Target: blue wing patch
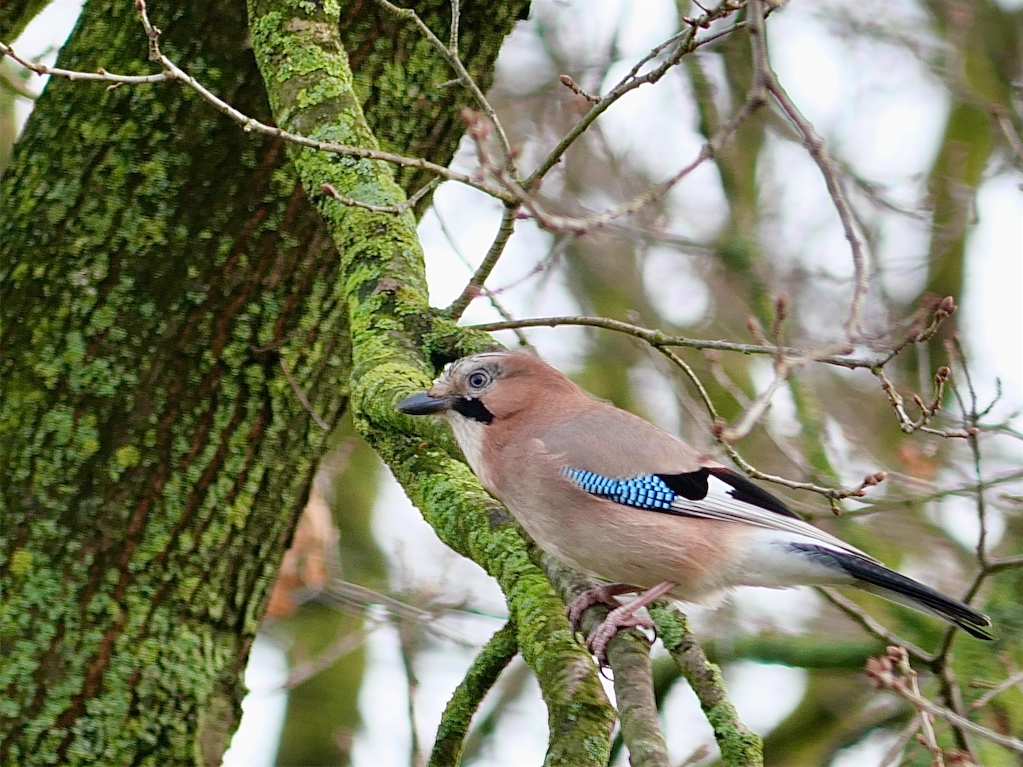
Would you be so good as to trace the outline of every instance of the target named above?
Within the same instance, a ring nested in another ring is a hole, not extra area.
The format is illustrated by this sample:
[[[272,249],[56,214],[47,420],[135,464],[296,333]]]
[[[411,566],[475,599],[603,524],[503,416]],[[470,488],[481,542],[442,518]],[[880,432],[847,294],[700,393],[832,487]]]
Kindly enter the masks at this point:
[[[677,495],[658,475],[645,475],[622,479],[614,479],[602,476],[591,471],[566,467],[561,469],[562,473],[581,489],[588,493],[606,498],[621,504],[644,509],[671,510],[671,505]]]

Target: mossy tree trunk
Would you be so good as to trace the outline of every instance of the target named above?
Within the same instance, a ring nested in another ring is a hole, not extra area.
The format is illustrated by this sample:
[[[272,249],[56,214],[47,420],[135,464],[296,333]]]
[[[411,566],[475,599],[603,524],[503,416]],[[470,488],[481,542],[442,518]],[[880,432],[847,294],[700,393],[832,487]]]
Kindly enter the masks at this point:
[[[606,766],[615,716],[599,683],[591,658],[574,641],[560,600],[542,571],[531,560],[525,543],[503,509],[483,489],[455,453],[450,433],[436,424],[398,414],[394,406],[402,396],[425,386],[441,362],[496,345],[486,334],[459,329],[427,303],[423,256],[411,217],[340,204],[322,192],[324,182],[352,197],[357,189],[365,199],[384,205],[399,204],[404,197],[389,166],[373,160],[347,162],[292,146],[288,151],[310,200],[323,217],[341,255],[341,277],[352,337],[351,405],[355,426],[377,451],[442,540],[458,552],[473,559],[496,578],[506,597],[520,653],[536,674],[548,710],[549,742],[546,765]],[[355,97],[358,85],[342,43],[333,33],[334,5],[313,5],[300,0],[248,0],[253,47],[267,85],[273,114],[280,127],[319,140],[373,148],[378,142]],[[492,24],[516,8],[490,5]]]
[[[280,143],[246,134],[188,90],[167,84],[117,88],[53,80],[34,111],[0,189],[0,278],[3,287],[2,370],[5,392],[0,418],[4,447],[0,473],[4,499],[0,576],[3,593],[0,680],[0,764],[217,764],[236,723],[244,663],[266,596],[326,437],[299,400],[300,390],[327,424],[335,424],[347,402],[351,347],[339,259],[321,218],[308,204]],[[460,136],[460,89],[435,87],[450,77],[442,58],[414,30],[387,17],[374,4],[356,4],[341,22],[347,45],[359,52],[358,89],[369,122],[398,150],[447,163]],[[270,120],[265,91],[250,50],[243,3],[191,3],[151,9],[164,52],[234,106],[259,120]],[[149,73],[145,36],[130,3],[90,0],[58,63],[61,68]],[[521,4],[499,15],[486,3],[462,3],[464,58],[483,86]],[[448,2],[422,2],[420,12],[439,29],[450,11]],[[408,172],[398,179],[409,190],[424,181]]]

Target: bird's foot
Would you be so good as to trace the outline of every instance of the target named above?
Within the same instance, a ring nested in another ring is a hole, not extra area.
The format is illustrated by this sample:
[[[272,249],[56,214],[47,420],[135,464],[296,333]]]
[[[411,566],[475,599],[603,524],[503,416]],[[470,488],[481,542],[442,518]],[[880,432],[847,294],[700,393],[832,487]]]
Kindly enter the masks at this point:
[[[607,648],[610,642],[620,630],[633,628],[652,631],[656,634],[655,626],[650,618],[641,616],[635,614],[635,609],[631,603],[614,608],[600,625],[595,628],[587,640],[587,648],[596,658],[601,669],[607,666]]]
[[[655,600],[665,595],[678,585],[674,582],[664,581],[645,591],[634,600],[626,604],[615,607],[600,625],[593,631],[587,642],[587,648],[596,656],[601,669],[607,665],[607,647],[618,631],[624,628],[637,628],[655,630],[654,624],[650,618],[645,618],[635,615],[636,611],[648,605]],[[623,584],[612,584],[609,588],[618,589],[617,593],[625,593]]]
[[[567,605],[566,612],[573,634],[580,633],[582,619],[585,612],[594,605],[603,604],[613,611],[619,608],[621,604],[613,598],[622,594],[631,593],[639,591],[636,587],[621,583],[601,584],[578,595]]]

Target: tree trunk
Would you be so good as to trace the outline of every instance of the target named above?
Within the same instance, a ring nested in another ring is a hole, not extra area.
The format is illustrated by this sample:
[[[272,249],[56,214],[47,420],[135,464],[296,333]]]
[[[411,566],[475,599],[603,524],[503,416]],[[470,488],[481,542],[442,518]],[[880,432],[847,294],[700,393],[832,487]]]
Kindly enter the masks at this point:
[[[337,255],[317,213],[309,206],[279,143],[246,133],[191,92],[173,83],[119,87],[53,80],[34,111],[0,189],[4,397],[0,419],[5,448],[0,470],[5,505],[0,580],[3,589],[0,754],[2,764],[217,764],[236,724],[243,666],[274,574],[326,436],[301,402],[303,395],[323,420],[334,425],[346,403],[351,351]],[[358,4],[343,21],[347,44],[358,53],[360,90],[370,125],[403,128],[389,137],[396,151],[421,153],[442,164],[450,160],[461,131],[455,90],[434,87],[449,77],[443,60],[413,30]],[[229,103],[258,120],[269,121],[266,96],[250,50],[242,3],[192,3],[153,9],[164,52]],[[70,69],[149,73],[145,36],[130,3],[91,0],[57,64]],[[501,42],[517,12],[500,17],[479,4],[462,3],[465,34],[467,66],[485,86]],[[450,5],[430,2],[422,14],[439,26]],[[423,180],[410,173],[400,179],[410,189]]]

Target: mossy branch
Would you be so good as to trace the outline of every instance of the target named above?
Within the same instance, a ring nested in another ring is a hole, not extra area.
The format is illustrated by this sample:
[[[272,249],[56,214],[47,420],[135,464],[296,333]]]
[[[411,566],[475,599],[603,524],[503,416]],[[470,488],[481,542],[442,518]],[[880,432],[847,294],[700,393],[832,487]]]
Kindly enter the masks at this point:
[[[629,762],[634,767],[666,767],[669,763],[666,747],[660,725],[654,689],[649,640],[635,629],[616,633],[608,647],[608,663],[613,673],[615,694],[621,725],[621,737],[629,752]],[[562,564],[557,560],[534,549],[534,559],[539,561],[551,582],[566,603],[596,585],[591,581]],[[584,613],[581,628],[587,636],[609,615],[609,607],[597,604]]]
[[[456,689],[444,710],[438,727],[436,740],[429,761],[429,767],[446,767],[459,764],[471,720],[483,699],[496,682],[500,674],[517,653],[516,628],[510,621],[495,633],[474,660],[463,680]]]
[[[524,659],[536,673],[548,708],[551,737],[546,764],[604,765],[608,757],[613,714],[589,661],[569,634],[561,613],[563,608],[543,574],[529,561],[524,541],[498,505],[484,493],[464,464],[451,458],[438,429],[411,426],[408,418],[395,413],[394,404],[405,394],[425,386],[431,372],[424,349],[438,336],[446,336],[462,352],[494,345],[488,336],[447,328],[437,329],[427,302],[423,259],[411,214],[396,215],[342,205],[323,192],[323,183],[370,204],[395,205],[405,199],[390,167],[380,162],[333,156],[289,146],[289,154],[310,200],[324,218],[342,259],[340,279],[353,329],[352,407],[356,426],[391,468],[400,483],[447,545],[484,566],[498,581],[506,595]],[[348,61],[336,35],[339,6],[331,2],[315,5],[283,0],[248,0],[253,50],[266,83],[274,118],[280,127],[312,138],[372,148],[378,145],[362,114]]]
[[[657,602],[649,609],[664,646],[676,662],[700,701],[701,707],[713,729],[724,763],[730,767],[764,767],[762,740],[742,722],[735,708],[728,698],[720,668],[709,660],[691,632],[686,617],[674,607],[663,602]]]

